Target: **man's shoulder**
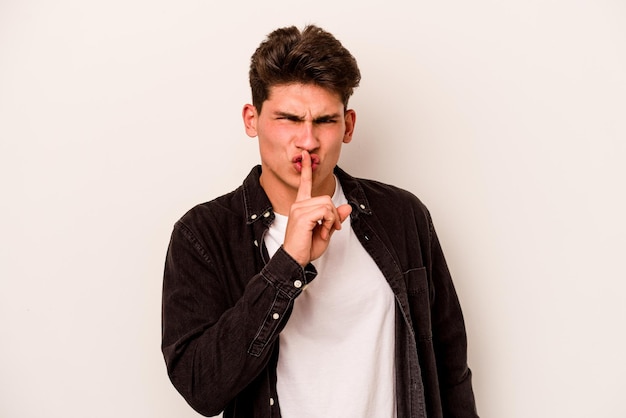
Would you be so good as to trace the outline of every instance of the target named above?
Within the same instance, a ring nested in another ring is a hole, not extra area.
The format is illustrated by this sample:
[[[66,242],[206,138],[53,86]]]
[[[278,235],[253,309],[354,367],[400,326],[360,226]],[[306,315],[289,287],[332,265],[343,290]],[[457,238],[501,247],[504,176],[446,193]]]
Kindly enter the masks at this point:
[[[365,189],[369,189],[376,192],[389,195],[391,197],[396,197],[400,199],[407,199],[412,200],[417,199],[419,202],[419,198],[412,192],[407,189],[398,186],[390,183],[383,182],[378,180],[363,178],[356,178],[362,184]]]
[[[246,214],[246,201],[251,202],[264,196],[259,183],[260,170],[260,166],[255,166],[241,184],[233,190],[207,201],[195,205],[180,218],[179,222],[188,225],[204,224],[208,222],[223,222],[233,220],[244,220],[245,224]]]
[[[378,180],[360,177],[356,178],[350,178],[362,189],[367,199],[372,206],[383,207],[395,207],[396,209],[404,207],[413,211],[417,211],[427,213],[428,209],[419,197],[411,191],[393,184],[388,183]]]
[[[205,226],[215,223],[225,222],[228,219],[245,218],[243,199],[243,186],[240,186],[236,189],[207,201],[197,204],[192,207],[178,220],[177,224],[185,226],[190,229],[194,229],[199,226]]]
[[[432,220],[428,207],[412,192],[399,186],[372,179],[355,178],[354,180],[361,190],[366,200],[365,209],[361,208],[366,214],[377,220],[371,225],[380,225],[391,234],[415,231],[423,239],[428,239],[432,226]]]

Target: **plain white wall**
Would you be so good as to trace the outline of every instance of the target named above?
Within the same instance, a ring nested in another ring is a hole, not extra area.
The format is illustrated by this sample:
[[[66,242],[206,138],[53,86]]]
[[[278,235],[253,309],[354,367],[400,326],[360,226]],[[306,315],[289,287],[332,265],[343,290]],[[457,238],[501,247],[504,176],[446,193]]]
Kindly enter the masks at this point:
[[[464,307],[470,343],[469,354],[481,417],[626,417],[623,395],[626,364],[624,257],[626,238],[626,5],[620,0],[376,2],[320,0],[316,3],[113,0],[109,2],[1,0],[0,9],[0,417],[197,417],[169,384],[160,352],[160,298],[163,261],[172,225],[191,206],[234,189],[258,160],[255,141],[245,136],[239,113],[249,98],[247,71],[249,57],[266,33],[281,25],[316,23],[333,32],[357,56],[364,78],[351,103],[358,113],[356,139],[344,148],[341,165],[353,174],[397,184],[416,193],[431,209]]]

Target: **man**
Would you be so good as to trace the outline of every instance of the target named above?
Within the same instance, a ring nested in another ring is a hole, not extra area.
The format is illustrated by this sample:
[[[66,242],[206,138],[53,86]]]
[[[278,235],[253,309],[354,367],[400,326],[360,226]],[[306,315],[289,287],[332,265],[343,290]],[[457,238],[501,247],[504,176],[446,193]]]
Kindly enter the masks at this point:
[[[337,167],[342,145],[352,140],[356,119],[355,111],[348,108],[348,100],[359,83],[360,73],[354,57],[329,33],[315,26],[307,26],[301,33],[296,27],[282,28],[270,33],[251,58],[250,77],[253,103],[243,106],[243,120],[247,134],[258,139],[261,160],[237,190],[193,208],[175,224],[166,258],[163,294],[163,352],[171,382],[195,410],[207,416],[223,413],[224,417],[375,417],[477,417],[466,355],[466,338],[461,309],[428,211],[414,195],[389,185],[353,178]]]

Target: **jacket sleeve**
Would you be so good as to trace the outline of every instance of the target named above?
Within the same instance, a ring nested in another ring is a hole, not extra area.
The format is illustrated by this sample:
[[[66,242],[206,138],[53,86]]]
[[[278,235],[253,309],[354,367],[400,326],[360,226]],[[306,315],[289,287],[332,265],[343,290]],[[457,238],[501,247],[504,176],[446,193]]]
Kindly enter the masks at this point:
[[[431,273],[433,290],[431,301],[431,307],[433,342],[436,357],[439,380],[443,414],[444,418],[478,418],[472,386],[472,374],[468,366],[467,355],[467,342],[466,331],[462,311],[442,249],[429,214],[428,216],[430,241]]]
[[[184,224],[178,222],[173,230],[166,257],[163,284],[162,315],[162,350],[170,379],[178,391],[197,412],[207,416],[217,415],[249,384],[264,370],[271,356],[273,344],[288,319],[294,299],[306,284],[315,277],[315,269],[311,264],[304,269],[281,248],[274,255],[260,272],[249,279],[241,297],[232,306],[232,283],[241,283],[241,278],[219,277],[218,270],[207,251]]]

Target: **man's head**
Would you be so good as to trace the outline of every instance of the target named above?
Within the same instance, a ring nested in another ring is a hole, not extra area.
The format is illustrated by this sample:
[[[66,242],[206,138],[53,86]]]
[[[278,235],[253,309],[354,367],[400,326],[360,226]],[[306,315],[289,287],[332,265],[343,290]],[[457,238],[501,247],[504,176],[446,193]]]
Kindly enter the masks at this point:
[[[268,99],[271,87],[289,84],[312,84],[333,92],[340,96],[346,109],[350,97],[360,81],[360,72],[355,59],[350,53],[333,35],[314,25],[308,25],[301,31],[294,26],[278,29],[269,34],[252,55],[249,76],[252,95],[252,103],[260,114],[264,100]]]
[[[250,81],[252,89],[253,103],[244,105],[242,115],[247,136],[258,138],[262,169],[260,181],[277,213],[286,214],[296,198],[301,184],[305,153],[310,155],[310,169],[312,173],[311,196],[332,195],[335,188],[334,168],[338,162],[343,144],[349,143],[352,139],[356,118],[356,111],[347,108],[348,100],[361,79],[355,58],[330,34],[315,26],[308,26],[301,32],[294,27],[279,29],[271,33],[255,52],[251,60]]]

